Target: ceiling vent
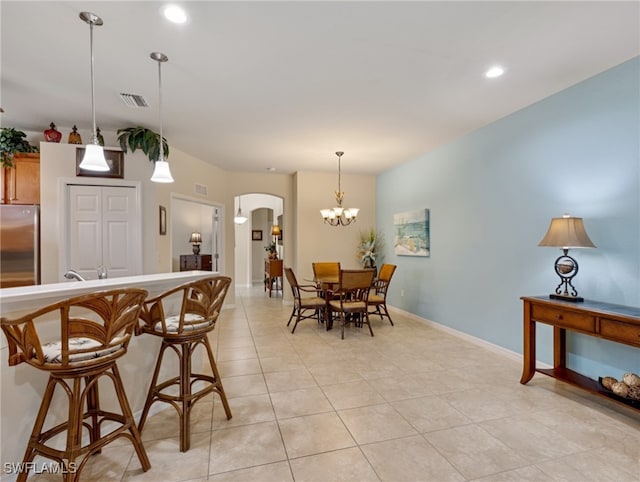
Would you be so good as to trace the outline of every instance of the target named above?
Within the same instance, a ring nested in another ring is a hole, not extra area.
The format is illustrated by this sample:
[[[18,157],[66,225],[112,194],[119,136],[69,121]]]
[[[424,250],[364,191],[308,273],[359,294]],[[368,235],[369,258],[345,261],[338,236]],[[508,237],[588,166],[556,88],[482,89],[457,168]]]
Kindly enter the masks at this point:
[[[149,106],[143,96],[135,94],[120,93],[120,97],[124,104],[129,107],[136,108],[144,108]]]

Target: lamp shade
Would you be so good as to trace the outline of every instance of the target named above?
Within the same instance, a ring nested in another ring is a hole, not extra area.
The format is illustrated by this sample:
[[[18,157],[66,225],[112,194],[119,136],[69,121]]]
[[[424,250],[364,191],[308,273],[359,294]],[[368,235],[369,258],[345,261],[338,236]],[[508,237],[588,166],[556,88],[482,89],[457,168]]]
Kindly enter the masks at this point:
[[[168,162],[163,160],[159,160],[154,163],[154,170],[152,176],[150,180],[153,182],[162,183],[170,183],[175,182],[171,174]]]
[[[201,233],[197,232],[192,232],[189,241],[191,243],[202,243],[202,240]]]
[[[271,235],[276,236],[280,236],[281,234],[281,230],[280,226],[276,225],[274,225],[273,227],[272,225]]]
[[[85,147],[85,154],[79,166],[82,169],[91,171],[104,172],[111,170],[106,161],[103,148],[97,144],[87,144]]]
[[[539,242],[538,246],[560,247],[565,249],[572,248],[595,248],[595,246],[587,234],[585,230],[582,218],[572,217],[567,214],[562,217],[552,219],[548,230],[543,239]]]

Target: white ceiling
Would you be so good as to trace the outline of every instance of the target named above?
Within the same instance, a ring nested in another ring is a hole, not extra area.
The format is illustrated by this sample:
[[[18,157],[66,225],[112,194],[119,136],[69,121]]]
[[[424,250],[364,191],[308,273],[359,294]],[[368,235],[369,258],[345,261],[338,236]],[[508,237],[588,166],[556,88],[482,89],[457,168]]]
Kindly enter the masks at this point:
[[[262,171],[274,166],[278,172],[337,170],[336,150],[346,151],[341,163],[344,172],[377,173],[415,157],[640,54],[640,2],[628,2],[241,2],[179,2],[186,10],[190,20],[184,25],[169,24],[160,13],[165,2],[57,2],[1,1],[1,85],[2,125],[41,132],[50,124],[91,129],[89,26],[77,17],[80,11],[90,11],[102,17],[105,25],[94,28],[94,44],[97,124],[105,131],[136,125],[159,129],[157,64],[148,54],[160,50],[170,58],[163,66],[163,129],[170,145],[227,170]],[[141,94],[150,105],[146,110],[128,108],[119,98],[119,92]],[[482,73],[496,62],[504,65],[507,74],[496,80],[485,79]]]

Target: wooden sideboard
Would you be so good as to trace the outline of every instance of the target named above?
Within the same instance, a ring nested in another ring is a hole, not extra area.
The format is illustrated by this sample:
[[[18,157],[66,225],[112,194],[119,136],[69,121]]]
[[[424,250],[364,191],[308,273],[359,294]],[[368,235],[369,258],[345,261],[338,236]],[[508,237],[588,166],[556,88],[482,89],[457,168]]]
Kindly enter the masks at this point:
[[[273,291],[282,291],[283,262],[283,260],[273,259],[265,259],[264,277],[265,287],[265,292],[268,288],[269,293],[269,297],[271,297]]]
[[[532,379],[536,371],[558,379],[592,392],[609,397],[638,409],[640,405],[617,397],[602,387],[599,382],[585,376],[566,367],[566,331],[579,333],[637,347],[640,347],[640,308],[587,300],[578,303],[550,299],[546,297],[521,297],[524,303],[523,330],[524,345],[523,360],[523,371],[520,383],[525,384]],[[553,326],[554,359],[553,368],[549,369],[536,368],[536,323],[542,323]]]
[[[200,270],[207,271],[212,271],[212,255],[208,254],[196,255],[180,255],[180,271]]]

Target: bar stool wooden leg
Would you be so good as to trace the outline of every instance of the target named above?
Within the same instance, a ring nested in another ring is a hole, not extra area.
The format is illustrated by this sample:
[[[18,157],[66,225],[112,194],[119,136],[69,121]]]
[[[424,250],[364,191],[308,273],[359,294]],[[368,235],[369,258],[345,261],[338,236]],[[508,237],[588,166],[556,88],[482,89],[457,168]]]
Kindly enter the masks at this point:
[[[180,390],[182,410],[180,417],[180,450],[184,452],[190,449],[190,424],[191,402],[191,352],[192,354],[191,343],[182,343],[181,349],[180,364]]]
[[[148,471],[151,467],[151,465],[141,439],[140,433],[135,423],[131,409],[127,399],[117,365],[113,364],[112,370],[114,375],[113,379],[116,393],[118,398],[125,422],[130,433],[130,437],[135,449],[143,471]]]
[[[140,420],[138,424],[138,431],[142,432],[149,410],[155,399],[157,391],[156,387],[160,370],[161,364],[163,358],[164,352],[168,345],[163,341],[161,345],[154,372],[147,397]]]
[[[210,364],[213,372],[213,376],[215,380],[214,387],[215,385],[214,391],[219,394],[224,407],[226,416],[228,420],[232,418],[232,414],[228,402],[214,358],[212,350],[209,341],[207,337],[205,337],[203,342],[206,348]]]

